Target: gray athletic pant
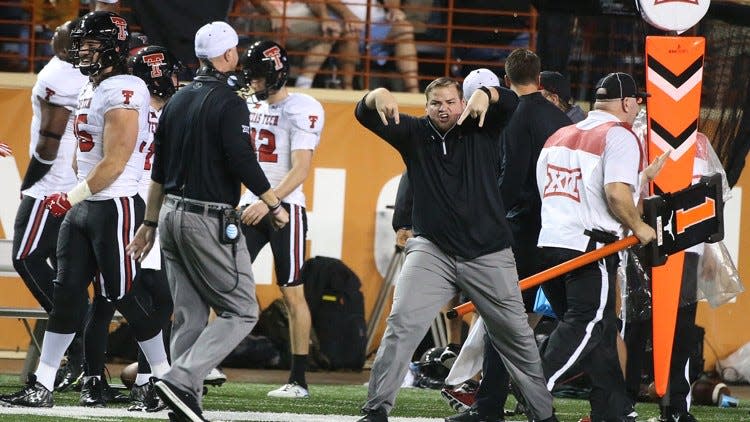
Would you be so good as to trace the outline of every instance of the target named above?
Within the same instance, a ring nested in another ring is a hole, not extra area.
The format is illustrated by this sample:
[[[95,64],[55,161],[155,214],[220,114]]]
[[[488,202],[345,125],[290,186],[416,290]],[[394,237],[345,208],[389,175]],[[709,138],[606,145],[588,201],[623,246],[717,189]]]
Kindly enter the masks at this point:
[[[258,307],[256,300],[254,279],[249,265],[250,257],[241,232],[239,241],[234,245],[221,244],[218,239],[220,221],[218,217],[189,212],[176,208],[174,197],[168,196],[162,208],[159,220],[161,248],[174,305],[174,315],[170,347],[172,362],[170,371],[162,378],[194,396],[201,403],[203,382],[207,374],[223,360],[250,332],[257,321]],[[208,324],[209,308],[213,308],[218,317]],[[194,204],[211,204],[190,200]]]
[[[368,400],[362,410],[366,411],[381,408],[390,413],[400,386],[407,372],[411,356],[440,310],[459,289],[472,299],[485,323],[488,333],[513,379],[517,384],[537,420],[549,418],[553,413],[551,395],[546,388],[539,354],[532,330],[528,324],[519,288],[514,258],[510,248],[468,260],[448,255],[427,239],[420,237],[408,240],[405,248],[406,258],[396,285],[391,312],[387,320],[387,327],[376,356],[369,381]]]

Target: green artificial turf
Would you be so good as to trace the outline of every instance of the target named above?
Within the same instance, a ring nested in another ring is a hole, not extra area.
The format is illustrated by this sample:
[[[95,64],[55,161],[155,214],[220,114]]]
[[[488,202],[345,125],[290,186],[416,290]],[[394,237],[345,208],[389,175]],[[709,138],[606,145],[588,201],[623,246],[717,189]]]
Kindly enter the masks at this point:
[[[311,385],[311,397],[307,399],[274,399],[266,397],[266,393],[278,386],[267,384],[256,384],[228,382],[221,387],[211,387],[208,394],[204,399],[204,409],[212,410],[312,414],[349,415],[354,416],[359,414],[359,409],[366,397],[366,387],[359,385],[346,386],[334,385]],[[454,413],[441,398],[437,390],[411,389],[402,389],[399,395],[392,416],[398,416],[432,418],[443,418]],[[723,409],[712,407],[694,406],[692,412],[700,422],[727,422],[750,421],[747,403],[741,402],[739,408],[731,409]],[[577,422],[579,418],[587,414],[589,409],[588,402],[584,400],[556,398],[554,404],[560,422]],[[71,418],[10,415],[4,415],[0,407],[0,421],[35,421],[76,420]],[[639,403],[637,407],[640,421],[647,421],[658,416],[658,407],[653,403]],[[17,390],[19,385],[17,376],[0,375],[0,393],[7,393]],[[78,393],[73,392],[55,394],[55,406],[77,405]],[[505,407],[512,409],[516,402],[510,397]],[[508,420],[523,420],[523,417],[516,416]],[[127,421],[135,421],[140,419],[128,418]]]

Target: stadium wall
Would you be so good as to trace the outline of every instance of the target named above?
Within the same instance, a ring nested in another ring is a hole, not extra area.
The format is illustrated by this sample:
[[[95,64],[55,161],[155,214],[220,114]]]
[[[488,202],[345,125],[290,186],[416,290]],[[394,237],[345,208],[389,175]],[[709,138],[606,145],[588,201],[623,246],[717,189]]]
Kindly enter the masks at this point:
[[[321,143],[313,158],[313,171],[304,186],[307,197],[309,227],[308,256],[322,255],[340,258],[360,276],[365,300],[366,317],[370,315],[381,286],[389,260],[393,253],[393,234],[390,224],[391,211],[386,207],[393,204],[397,183],[404,166],[396,151],[360,126],[353,117],[354,105],[365,92],[317,90],[305,90],[322,102],[326,113],[326,121]],[[14,157],[0,160],[0,239],[12,238],[13,222],[19,199],[20,180],[28,162],[29,125],[31,118],[30,93],[36,75],[0,73],[0,141],[9,144],[14,152]],[[717,357],[722,358],[750,340],[750,333],[744,326],[750,307],[750,297],[744,293],[735,302],[713,310],[704,302],[699,307],[698,324],[706,328],[706,345],[704,353],[707,367],[712,367]],[[741,195],[743,186],[750,186],[750,176],[744,172],[735,189],[735,196],[727,205],[727,242],[744,280],[750,279],[750,267],[743,265],[749,255],[750,226],[740,224],[741,220],[750,221],[750,197]],[[265,249],[254,265],[259,302],[263,308],[280,295],[274,279],[270,251]],[[0,306],[37,307],[34,299],[28,292],[19,277],[8,274],[0,279]],[[30,341],[21,324],[13,319],[0,319],[0,350],[26,350]],[[415,94],[396,94],[403,113],[424,114],[424,96]],[[10,257],[0,257],[3,263],[10,262]]]

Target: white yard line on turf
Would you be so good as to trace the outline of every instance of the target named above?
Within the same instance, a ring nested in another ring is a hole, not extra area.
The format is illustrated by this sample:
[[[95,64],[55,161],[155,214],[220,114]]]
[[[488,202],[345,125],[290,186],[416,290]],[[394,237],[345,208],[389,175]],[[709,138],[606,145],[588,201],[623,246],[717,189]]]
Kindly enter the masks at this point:
[[[121,408],[98,408],[63,406],[56,406],[52,408],[32,408],[0,407],[0,414],[32,415],[41,416],[63,417],[94,420],[117,420],[129,418],[152,419],[167,420],[167,411],[154,413],[138,412],[131,412]],[[231,421],[296,422],[355,422],[360,416],[299,414],[289,413],[242,412],[224,411],[206,411],[203,416],[212,421]],[[442,421],[442,418],[389,417],[389,422],[429,422]]]

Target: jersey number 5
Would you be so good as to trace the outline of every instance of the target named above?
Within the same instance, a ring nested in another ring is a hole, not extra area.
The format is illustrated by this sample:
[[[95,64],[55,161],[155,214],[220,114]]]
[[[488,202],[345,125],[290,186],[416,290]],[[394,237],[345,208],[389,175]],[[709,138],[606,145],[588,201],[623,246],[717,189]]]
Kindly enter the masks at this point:
[[[258,152],[258,162],[271,162],[276,163],[278,160],[278,156],[275,152],[276,146],[275,135],[270,131],[266,129],[262,129],[258,132],[255,128],[252,128],[250,134],[250,138],[253,148]]]
[[[92,135],[85,131],[80,129],[79,126],[81,124],[87,124],[87,114],[80,114],[75,118],[74,130],[74,134],[78,141],[78,147],[81,152],[87,152],[94,148],[94,144]]]

